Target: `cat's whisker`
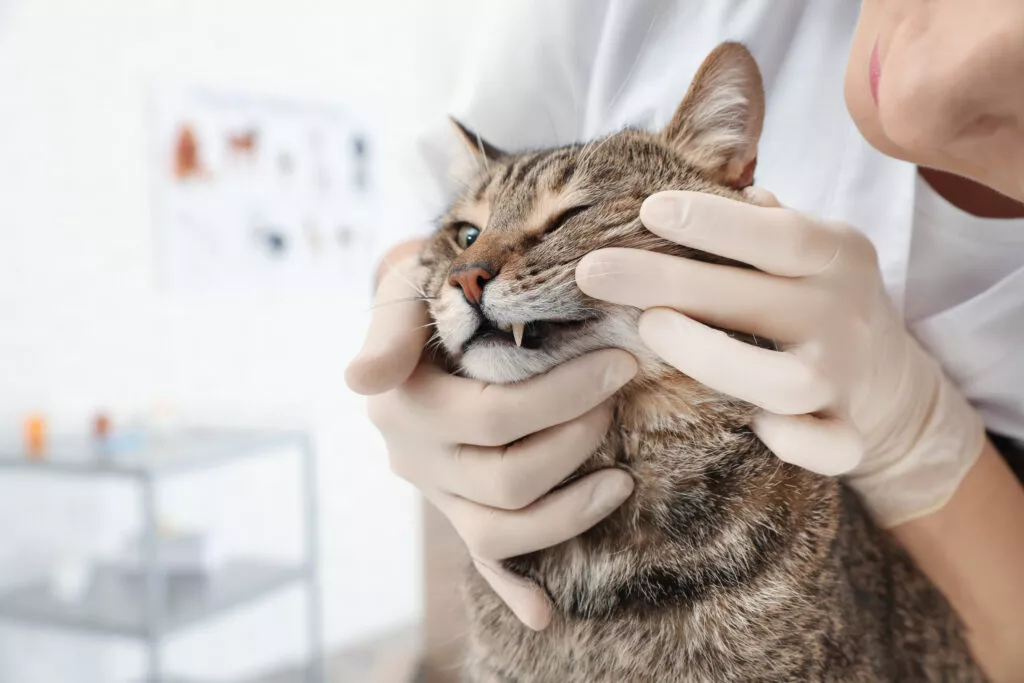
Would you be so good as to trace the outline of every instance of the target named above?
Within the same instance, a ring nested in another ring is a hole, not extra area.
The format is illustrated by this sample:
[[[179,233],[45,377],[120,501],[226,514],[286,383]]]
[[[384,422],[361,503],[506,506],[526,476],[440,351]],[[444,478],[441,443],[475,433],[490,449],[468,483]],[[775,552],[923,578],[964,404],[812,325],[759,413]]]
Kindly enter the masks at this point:
[[[386,264],[392,272],[397,272],[400,277],[412,290],[422,297],[428,297],[423,285],[415,283],[400,270],[395,268],[395,264],[385,255],[383,259],[384,264]]]
[[[440,335],[439,330],[435,329],[431,336],[427,341],[424,348],[435,355],[439,352],[443,350],[443,341]]]
[[[448,175],[449,179],[453,180],[462,186],[463,190],[468,191],[472,189],[471,185],[462,177],[454,173],[449,171],[447,175]]]
[[[402,303],[423,302],[436,300],[440,297],[415,296],[413,297],[403,298],[380,302],[371,305],[367,310],[371,311],[383,307]]]

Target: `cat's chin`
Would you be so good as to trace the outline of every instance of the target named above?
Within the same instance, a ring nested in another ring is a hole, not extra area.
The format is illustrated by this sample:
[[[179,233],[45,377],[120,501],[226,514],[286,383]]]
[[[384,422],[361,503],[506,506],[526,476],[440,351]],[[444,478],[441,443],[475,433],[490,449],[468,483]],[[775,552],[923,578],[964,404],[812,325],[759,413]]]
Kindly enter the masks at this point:
[[[487,345],[481,344],[468,349],[459,360],[459,366],[462,374],[473,379],[493,384],[508,384],[523,381],[549,370],[563,360],[543,350],[532,350],[501,345]]]

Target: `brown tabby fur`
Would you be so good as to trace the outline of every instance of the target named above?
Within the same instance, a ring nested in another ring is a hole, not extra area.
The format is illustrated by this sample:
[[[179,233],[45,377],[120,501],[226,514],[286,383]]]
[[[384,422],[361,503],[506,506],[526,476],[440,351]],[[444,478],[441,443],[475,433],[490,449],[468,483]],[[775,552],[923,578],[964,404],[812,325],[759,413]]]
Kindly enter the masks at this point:
[[[591,350],[609,347],[626,348],[638,358],[640,373],[615,399],[614,424],[601,447],[577,475],[610,465],[629,471],[636,483],[632,497],[605,521],[573,541],[507,561],[507,566],[543,586],[556,606],[550,628],[538,633],[525,628],[474,571],[466,586],[472,641],[467,677],[479,683],[607,683],[699,681],[983,681],[971,658],[959,622],[946,602],[887,535],[874,526],[855,497],[834,480],[781,462],[747,429],[752,407],[707,389],[663,363],[643,346],[636,333],[637,310],[588,298],[575,286],[574,267],[587,252],[606,247],[628,247],[723,263],[721,259],[668,242],[645,230],[637,216],[644,198],[663,189],[687,189],[743,199],[736,187],[749,184],[763,113],[763,96],[757,67],[743,46],[726,43],[709,56],[671,124],[660,134],[626,130],[590,144],[506,155],[463,128],[482,165],[422,255],[426,290],[440,343],[454,369],[489,382],[517,382]],[[470,305],[449,275],[476,266],[491,272],[480,306]],[[524,347],[518,349],[507,334],[487,327],[539,320],[527,326]],[[455,240],[468,223],[483,230],[465,250]],[[563,211],[588,206],[558,221]]]

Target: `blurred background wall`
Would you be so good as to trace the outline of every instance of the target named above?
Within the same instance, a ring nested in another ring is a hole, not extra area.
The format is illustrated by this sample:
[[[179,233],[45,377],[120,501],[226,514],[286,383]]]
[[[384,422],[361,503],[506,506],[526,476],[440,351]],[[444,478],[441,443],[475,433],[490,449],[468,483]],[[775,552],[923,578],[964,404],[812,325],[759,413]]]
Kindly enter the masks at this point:
[[[325,630],[328,646],[344,645],[416,620],[421,606],[418,502],[414,492],[390,474],[382,444],[364,417],[363,402],[343,387],[343,368],[358,348],[368,311],[366,299],[341,291],[280,295],[206,297],[171,295],[157,287],[147,106],[147,89],[164,80],[348,106],[363,101],[386,117],[385,173],[399,203],[403,194],[400,154],[426,116],[439,114],[452,90],[463,37],[477,10],[470,0],[0,0],[0,425],[13,430],[27,406],[45,406],[57,430],[101,405],[121,415],[163,401],[208,420],[274,420],[310,426],[319,457]],[[0,481],[0,586],[52,561],[54,551],[109,547],[130,530],[131,494],[115,487],[81,490],[71,481],[55,487],[28,476],[5,475]],[[252,614],[233,616],[175,644],[168,659],[198,670],[237,677],[301,652],[301,601],[285,592]],[[127,644],[17,628],[0,621],[0,680],[4,683],[109,683],[138,669],[138,654]],[[238,535],[269,535],[289,544],[285,523],[297,507],[271,483],[280,476],[270,469],[243,483],[215,480],[167,494],[170,500],[226,523]]]

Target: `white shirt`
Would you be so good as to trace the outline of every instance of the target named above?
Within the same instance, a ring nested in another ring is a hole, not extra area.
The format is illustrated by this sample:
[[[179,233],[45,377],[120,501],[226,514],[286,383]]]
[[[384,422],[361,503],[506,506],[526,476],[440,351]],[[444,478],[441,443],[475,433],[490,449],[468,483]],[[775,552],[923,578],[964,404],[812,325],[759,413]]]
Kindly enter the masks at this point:
[[[949,203],[918,174],[915,183],[915,204],[904,308],[906,320],[912,323],[928,319],[980,297],[1024,267],[1024,219],[993,219],[976,217]]]
[[[468,40],[464,85],[451,113],[497,146],[511,150],[546,147],[589,139],[630,125],[658,129],[668,122],[704,57],[722,40],[739,40],[748,46],[760,65],[766,86],[767,112],[759,153],[756,183],[773,191],[784,204],[818,216],[849,222],[865,232],[876,245],[886,286],[897,307],[903,309],[909,271],[914,277],[912,292],[913,329],[982,412],[991,429],[1024,440],[1024,267],[1021,253],[1008,254],[988,245],[990,232],[977,231],[971,259],[956,258],[956,240],[933,237],[946,229],[962,232],[964,221],[937,207],[918,186],[916,167],[881,155],[865,142],[848,116],[843,98],[844,70],[860,4],[847,0],[523,0],[501,4],[502,11]],[[432,216],[459,188],[450,181],[450,168],[465,152],[446,121],[439,121],[423,139],[420,151],[438,185],[430,189]]]
[[[1022,440],[1021,417],[1024,413],[1024,219],[986,219],[973,216],[948,203],[918,175],[915,186],[915,206],[906,290],[905,314],[910,327],[923,345],[942,361],[946,370],[983,414],[989,429]]]

